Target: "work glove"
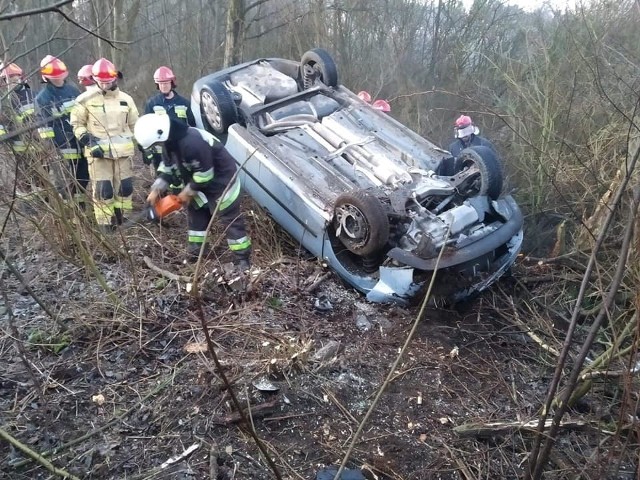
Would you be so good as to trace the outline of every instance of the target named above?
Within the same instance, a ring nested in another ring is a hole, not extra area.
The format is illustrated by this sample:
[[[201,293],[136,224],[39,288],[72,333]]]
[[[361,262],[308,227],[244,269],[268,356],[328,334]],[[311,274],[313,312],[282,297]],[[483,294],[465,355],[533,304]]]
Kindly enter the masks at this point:
[[[156,189],[152,189],[150,193],[148,195],[146,201],[149,205],[153,206],[156,204],[160,197],[161,193],[160,191]]]
[[[183,205],[187,205],[195,195],[196,192],[188,185],[183,189],[182,189],[178,195],[178,198]]]
[[[104,158],[104,153],[102,149],[98,144],[90,149],[90,155],[94,158]]]
[[[91,134],[87,132],[86,132],[78,138],[78,142],[81,146],[86,147],[93,147],[99,144],[98,138]]]
[[[143,162],[145,165],[149,165],[153,164],[155,153],[152,149],[142,150],[142,158]]]

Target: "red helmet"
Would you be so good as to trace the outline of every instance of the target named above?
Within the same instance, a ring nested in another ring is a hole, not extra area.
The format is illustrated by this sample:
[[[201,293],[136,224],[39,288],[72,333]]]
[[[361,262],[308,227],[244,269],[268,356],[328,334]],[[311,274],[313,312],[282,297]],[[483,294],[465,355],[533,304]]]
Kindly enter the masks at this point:
[[[65,64],[61,60],[56,57],[51,55],[45,56],[40,63],[40,72],[42,76],[43,80],[58,80],[56,79],[64,80],[68,75],[68,70]]]
[[[456,138],[462,138],[467,137],[471,135],[475,135],[479,134],[479,129],[474,125],[472,120],[470,116],[462,115],[456,119],[454,129]]]
[[[372,107],[378,110],[380,110],[384,112],[390,112],[391,108],[389,104],[386,100],[378,99],[373,102]]]
[[[370,94],[366,91],[360,91],[357,95],[360,99],[367,103],[371,103],[372,98]]]
[[[166,82],[171,81],[175,87],[176,78],[173,72],[169,67],[165,66],[160,66],[154,73],[153,77],[155,83]]]
[[[462,115],[456,119],[455,124],[455,128],[464,128],[468,126],[473,124],[473,122],[470,116]]]
[[[118,77],[118,73],[113,63],[103,57],[93,64],[92,69],[92,73],[93,79],[97,82],[102,82],[107,83],[115,81]]]
[[[92,70],[93,64],[89,64],[84,66],[77,72],[78,83],[84,86],[89,86],[95,84],[95,82],[92,77]]]
[[[23,76],[23,71],[17,64],[13,63],[6,65],[4,63],[0,63],[0,77],[7,79],[10,77],[18,76],[21,77]]]

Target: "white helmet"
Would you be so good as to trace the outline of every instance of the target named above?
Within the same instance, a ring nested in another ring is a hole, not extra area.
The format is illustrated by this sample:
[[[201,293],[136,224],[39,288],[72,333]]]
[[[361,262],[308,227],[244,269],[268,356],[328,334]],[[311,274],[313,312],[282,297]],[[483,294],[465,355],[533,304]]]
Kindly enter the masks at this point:
[[[150,114],[145,114],[139,118],[134,127],[134,136],[139,145],[144,149],[147,149],[157,142],[164,142],[168,139],[170,126],[170,117],[166,114],[160,114],[152,113]]]

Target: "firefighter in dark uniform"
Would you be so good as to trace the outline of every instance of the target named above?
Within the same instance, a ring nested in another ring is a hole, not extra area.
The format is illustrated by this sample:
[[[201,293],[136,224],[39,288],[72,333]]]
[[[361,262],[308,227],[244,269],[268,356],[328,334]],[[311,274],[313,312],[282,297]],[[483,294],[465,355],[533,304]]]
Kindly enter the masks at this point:
[[[56,183],[59,192],[64,199],[72,197],[80,207],[84,206],[86,188],[89,182],[89,176],[87,160],[83,155],[75,137],[70,122],[70,113],[80,92],[76,86],[64,80],[68,77],[68,69],[60,59],[48,54],[41,62],[40,70],[45,86],[36,97],[37,114],[39,119],[44,120],[49,119],[48,123],[38,129],[41,138],[46,141],[52,141],[63,160],[62,169],[53,169],[56,171],[60,170]],[[73,181],[69,181],[65,169],[73,174]]]
[[[164,144],[164,156],[157,170],[158,175],[147,198],[149,204],[154,205],[168,187],[173,175],[178,174],[186,185],[178,195],[183,205],[187,205],[188,219],[188,252],[191,257],[197,256],[206,238],[208,225],[217,204],[217,216],[225,227],[228,246],[235,256],[235,263],[241,270],[247,270],[250,266],[251,241],[246,232],[244,221],[240,213],[240,181],[235,177],[236,165],[234,160],[218,139],[206,131],[190,127],[186,124],[166,114],[149,114],[141,116],[134,128],[134,135],[141,148],[146,149],[158,144]]]
[[[187,99],[176,92],[176,77],[171,69],[166,66],[160,66],[154,73],[153,78],[159,92],[148,99],[145,105],[143,114],[158,113],[167,113],[170,117],[180,121],[192,127],[196,126],[194,117],[190,108],[190,103]],[[158,147],[144,152],[145,164],[153,164],[156,170],[162,160],[162,148]]]
[[[23,79],[23,70],[15,63],[5,65],[0,63],[0,83],[6,86],[8,90],[2,110],[4,118],[4,128],[7,133],[19,128],[27,126],[34,120],[35,114],[34,97],[30,85]],[[33,181],[37,176],[34,171],[37,167],[37,162],[35,157],[39,151],[38,139],[29,133],[25,133],[11,139],[8,142],[15,159],[20,178],[19,184],[34,185]],[[5,96],[5,92],[0,92],[0,98]]]

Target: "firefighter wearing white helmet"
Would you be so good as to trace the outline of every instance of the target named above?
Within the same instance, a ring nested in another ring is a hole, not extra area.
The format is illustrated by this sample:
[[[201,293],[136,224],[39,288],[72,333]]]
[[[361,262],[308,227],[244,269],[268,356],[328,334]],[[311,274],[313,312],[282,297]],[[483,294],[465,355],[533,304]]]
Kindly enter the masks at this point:
[[[166,191],[175,174],[179,174],[185,185],[178,195],[182,203],[187,206],[188,220],[188,253],[191,258],[196,258],[206,240],[209,223],[217,204],[217,215],[225,229],[228,246],[234,255],[236,266],[245,271],[250,265],[251,241],[246,232],[244,221],[240,213],[240,183],[236,176],[236,163],[220,141],[208,132],[191,127],[167,114],[144,114],[138,121],[134,130],[136,140],[144,150],[162,143],[166,153],[157,170],[158,175],[147,198],[149,204],[154,205],[162,194]]]
[[[70,120],[76,137],[83,148],[88,162],[93,193],[94,211],[96,221],[103,231],[109,231],[116,225],[121,224],[126,213],[132,210],[133,176],[133,158],[135,151],[133,136],[133,129],[139,115],[133,99],[118,88],[117,81],[121,76],[109,59],[100,58],[92,67],[92,75],[97,87],[86,91],[76,99],[76,105],[72,111]]]
[[[53,164],[51,169],[58,192],[65,198],[73,198],[80,207],[84,206],[86,189],[89,179],[87,161],[82,154],[69,121],[71,111],[80,92],[78,88],[66,80],[68,76],[68,69],[63,61],[52,55],[46,55],[40,63],[40,73],[45,85],[36,98],[37,114],[39,119],[47,122],[38,129],[41,138],[46,142],[52,142],[62,158],[62,170]],[[64,174],[65,169],[72,172],[73,181],[70,181],[70,176]]]
[[[176,90],[176,77],[173,71],[168,66],[161,66],[154,72],[153,79],[159,92],[148,99],[145,105],[144,114],[165,112],[172,118],[179,120],[193,127],[195,126],[195,120],[192,112],[190,108],[190,102],[184,97],[178,94]],[[162,150],[160,147],[146,150],[143,156],[145,164],[152,164],[157,169],[162,159]],[[174,190],[180,186],[175,185]]]

